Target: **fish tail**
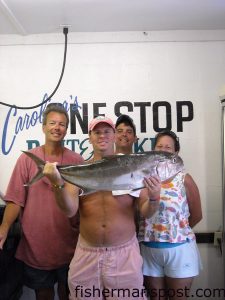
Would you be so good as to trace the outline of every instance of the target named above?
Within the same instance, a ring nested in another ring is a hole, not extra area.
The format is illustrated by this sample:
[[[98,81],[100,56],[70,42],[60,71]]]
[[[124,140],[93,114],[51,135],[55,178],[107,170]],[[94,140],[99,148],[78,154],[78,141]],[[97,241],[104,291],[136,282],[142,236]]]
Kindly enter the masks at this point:
[[[21,151],[25,154],[31,158],[36,164],[38,168],[38,172],[35,175],[28,183],[24,184],[24,186],[29,186],[36,182],[44,176],[43,172],[44,164],[45,166],[45,161],[44,161],[32,153],[28,151]]]

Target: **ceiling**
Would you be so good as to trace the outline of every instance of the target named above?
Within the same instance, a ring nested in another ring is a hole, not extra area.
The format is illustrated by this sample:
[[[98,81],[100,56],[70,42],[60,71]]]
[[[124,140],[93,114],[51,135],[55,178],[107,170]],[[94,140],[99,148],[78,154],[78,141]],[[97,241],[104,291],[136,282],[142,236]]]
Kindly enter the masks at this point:
[[[91,32],[142,31],[175,30],[225,30],[225,0],[0,0],[0,35],[5,34],[13,34],[26,35],[46,33],[54,33],[61,32],[64,25],[68,25],[69,32]]]

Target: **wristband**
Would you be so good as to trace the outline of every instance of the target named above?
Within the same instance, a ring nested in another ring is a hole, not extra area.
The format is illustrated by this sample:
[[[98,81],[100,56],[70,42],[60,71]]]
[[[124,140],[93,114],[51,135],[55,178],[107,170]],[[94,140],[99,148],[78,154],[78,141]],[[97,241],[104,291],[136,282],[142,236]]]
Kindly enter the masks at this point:
[[[65,187],[65,183],[64,183],[60,185],[56,184],[52,184],[52,186],[56,189],[63,189]]]
[[[156,202],[154,203],[159,202],[159,199],[153,199],[149,198],[149,201],[152,203]]]

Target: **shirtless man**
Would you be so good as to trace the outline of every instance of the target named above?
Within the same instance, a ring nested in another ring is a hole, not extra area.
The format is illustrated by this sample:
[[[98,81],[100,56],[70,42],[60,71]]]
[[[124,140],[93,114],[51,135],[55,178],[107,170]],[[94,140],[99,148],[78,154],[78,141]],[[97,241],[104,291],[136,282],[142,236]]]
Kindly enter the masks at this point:
[[[44,171],[45,175],[49,178],[53,185],[59,187],[55,194],[57,203],[66,214],[70,217],[76,214],[79,206],[80,218],[80,235],[75,254],[71,262],[68,279],[70,291],[71,300],[80,299],[146,299],[143,288],[142,261],[137,240],[136,238],[134,217],[135,209],[135,201],[139,202],[139,208],[142,214],[149,217],[155,212],[158,207],[158,199],[160,191],[160,183],[157,179],[152,177],[144,180],[146,188],[141,191],[139,199],[137,200],[130,195],[126,194],[114,197],[110,191],[101,192],[97,192],[90,195],[79,197],[79,189],[72,185],[64,182],[56,168],[56,164],[46,163]],[[89,140],[93,147],[94,153],[92,161],[100,160],[104,156],[114,154],[115,127],[111,119],[99,117],[92,120],[89,126]]]

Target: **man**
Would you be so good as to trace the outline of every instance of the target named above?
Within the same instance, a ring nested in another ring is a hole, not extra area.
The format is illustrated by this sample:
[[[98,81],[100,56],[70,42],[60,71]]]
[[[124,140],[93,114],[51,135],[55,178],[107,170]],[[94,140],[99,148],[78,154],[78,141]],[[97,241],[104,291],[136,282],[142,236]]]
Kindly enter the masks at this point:
[[[132,119],[132,118],[125,114],[122,114],[117,118],[115,126],[115,152],[118,154],[131,154],[133,151],[133,146],[137,139],[136,132],[136,127]],[[139,228],[139,220],[141,217],[139,213],[138,203],[136,200],[135,205],[135,214],[134,218],[135,218],[136,233],[138,234]],[[140,189],[129,193],[130,195],[135,197],[139,197],[140,193]],[[119,195],[125,192],[121,191],[113,191],[113,195]]]
[[[68,300],[68,294],[67,280],[68,266],[73,256],[79,232],[79,222],[78,217],[74,214],[73,218],[67,218],[55,203],[54,190],[56,189],[49,181],[46,177],[43,178],[30,187],[23,187],[37,172],[37,168],[34,162],[26,155],[22,154],[19,158],[13,172],[4,198],[7,203],[2,223],[0,227],[0,248],[2,249],[11,225],[20,215],[22,229],[23,233],[15,256],[20,260],[24,262],[24,284],[35,290],[37,300],[54,300],[54,284],[58,281],[58,295],[60,300]],[[49,104],[44,112],[42,129],[45,136],[45,144],[30,151],[45,161],[56,162],[59,164],[71,164],[82,163],[83,160],[81,156],[64,147],[62,143],[67,131],[69,120],[68,113],[61,104]]]
[[[56,167],[56,164],[52,164],[46,163],[44,173],[57,188],[59,192],[55,193],[57,202],[63,211],[70,217],[76,214],[79,206],[80,218],[80,235],[74,257],[71,262],[68,279],[71,299],[103,299],[107,298],[112,299],[145,299],[143,288],[142,261],[135,232],[134,213],[135,200],[131,195],[125,194],[118,196],[113,196],[111,191],[98,192],[78,198],[79,189],[72,185],[63,181]],[[115,129],[112,119],[99,117],[92,120],[89,126],[89,139],[94,151],[93,162],[99,160],[104,156],[109,155],[113,155],[114,151]],[[157,179],[153,177],[149,179],[145,179],[146,188],[142,190],[139,200],[139,207],[144,216],[149,216],[153,214],[158,207],[158,198],[160,190],[160,184]]]
[[[118,118],[115,125],[115,130],[116,128],[115,135],[115,144],[116,148],[115,151],[116,153],[131,154],[133,151],[133,145],[136,141],[137,140],[136,131],[136,127],[132,119],[127,115],[123,114],[118,117]]]

